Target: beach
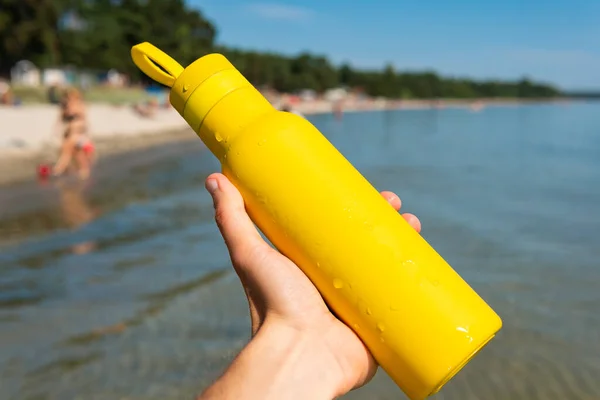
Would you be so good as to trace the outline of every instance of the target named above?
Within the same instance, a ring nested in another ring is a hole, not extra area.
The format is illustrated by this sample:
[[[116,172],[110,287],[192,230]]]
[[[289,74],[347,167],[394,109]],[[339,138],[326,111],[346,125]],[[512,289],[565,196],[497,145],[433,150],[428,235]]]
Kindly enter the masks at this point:
[[[47,104],[38,104],[15,107],[0,106],[0,184],[7,184],[35,178],[35,166],[41,163],[53,163],[56,159],[61,139],[62,130],[56,126],[59,112],[58,107]],[[130,105],[114,105],[98,103],[87,104],[90,137],[94,140],[99,157],[124,152],[132,151],[175,141],[197,139],[182,117],[171,107],[159,108],[152,117],[143,117],[136,113]],[[514,106],[533,103],[563,102],[567,100],[550,100],[480,99],[476,101],[447,99],[434,101],[426,100],[391,100],[366,98],[361,100],[351,99],[340,102],[342,113],[400,109],[410,110],[425,109],[464,108],[498,106]],[[293,106],[293,110],[305,115],[315,115],[335,112],[336,102],[322,100],[298,101]],[[271,99],[274,106],[280,107],[288,101],[285,95]]]
[[[0,107],[0,185],[35,178],[35,166],[40,163],[55,163],[62,137],[62,129],[56,125],[59,113],[58,106],[46,105],[28,105],[19,107]],[[152,118],[143,118],[134,112],[132,108],[127,106],[116,106],[105,104],[88,104],[89,136],[94,140],[99,157],[160,144],[170,141],[193,139],[194,135],[179,114],[172,109],[159,109]]]

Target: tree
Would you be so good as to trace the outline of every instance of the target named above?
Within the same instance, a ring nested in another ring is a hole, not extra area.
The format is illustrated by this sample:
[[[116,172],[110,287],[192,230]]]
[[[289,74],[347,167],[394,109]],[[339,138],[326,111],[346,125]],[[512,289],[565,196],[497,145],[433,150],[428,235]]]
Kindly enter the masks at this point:
[[[21,60],[26,59],[41,67],[57,64],[60,60],[60,55],[56,28],[59,20],[60,2],[51,0],[0,0],[0,75],[7,76],[15,63]]]
[[[355,82],[355,77],[354,72],[351,67],[347,64],[343,64],[339,69],[338,73],[339,77],[338,79],[341,84],[347,86],[353,86]]]
[[[486,97],[551,97],[560,94],[554,87],[536,83],[525,77],[518,82],[485,81],[481,82],[464,79],[445,79],[432,71],[416,72],[397,71],[390,63],[380,71],[368,71],[353,69],[348,63],[336,68],[326,57],[305,52],[292,57],[277,54],[218,47],[214,45],[216,28],[198,9],[188,6],[185,0],[0,0],[0,75],[8,75],[12,66],[24,58],[42,67],[68,64],[83,69],[101,70],[114,69],[130,74],[134,79],[148,80],[135,66],[130,57],[131,46],[146,41],[151,42],[185,66],[206,53],[216,51],[221,52],[254,84],[288,92],[310,89],[321,92],[339,85],[363,89],[368,95],[395,98],[427,98],[450,97],[463,98]]]

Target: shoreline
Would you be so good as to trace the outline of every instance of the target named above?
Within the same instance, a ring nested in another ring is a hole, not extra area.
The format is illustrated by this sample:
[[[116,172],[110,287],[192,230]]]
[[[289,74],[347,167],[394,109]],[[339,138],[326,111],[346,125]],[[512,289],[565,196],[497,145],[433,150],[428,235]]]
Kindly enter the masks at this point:
[[[56,123],[57,107],[50,105],[37,105],[14,108],[0,107],[0,119],[2,127],[0,131],[0,187],[36,179],[35,167],[39,164],[53,162],[57,155],[60,136],[52,133]],[[94,141],[99,158],[126,153],[130,153],[172,142],[198,139],[178,113],[172,108],[158,110],[157,114],[151,118],[143,118],[134,113],[129,106],[114,106],[93,103],[87,106],[91,129],[90,135]],[[458,108],[470,108],[476,111],[486,107],[507,106],[520,106],[530,104],[543,104],[572,103],[573,99],[491,99],[463,100],[444,99],[436,100],[393,100],[368,98],[361,100],[347,100],[341,103],[342,113],[349,113],[392,110],[412,110]],[[335,113],[336,103],[328,101],[315,100],[313,101],[302,101],[292,105],[293,109],[306,116]],[[277,108],[287,101],[285,97],[271,100]]]
[[[488,107],[509,106],[519,106],[535,104],[552,104],[571,103],[578,100],[559,98],[535,99],[514,99],[508,98],[502,99],[496,98],[460,99],[445,99],[423,100],[410,99],[406,100],[396,99],[381,99],[368,98],[361,100],[341,100],[342,113],[394,110],[398,111],[407,110],[437,109],[452,108],[471,109],[475,108],[478,110]],[[301,102],[293,108],[306,115],[326,114],[335,112],[335,103],[321,100],[306,102]],[[273,104],[283,104],[287,101],[279,99]]]
[[[105,158],[137,152],[171,143],[196,140],[200,140],[191,129],[183,127],[178,129],[163,131],[151,134],[144,134],[122,137],[118,135],[110,136],[93,140],[100,161]],[[35,167],[39,164],[53,162],[59,149],[53,147],[40,151],[11,152],[12,154],[2,154],[0,161],[0,186],[5,187],[37,179]]]

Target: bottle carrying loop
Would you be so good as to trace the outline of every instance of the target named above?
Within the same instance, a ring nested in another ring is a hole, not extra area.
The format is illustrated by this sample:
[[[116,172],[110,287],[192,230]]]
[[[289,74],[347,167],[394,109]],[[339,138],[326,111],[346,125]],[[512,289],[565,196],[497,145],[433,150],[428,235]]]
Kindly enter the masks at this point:
[[[184,69],[180,64],[168,55],[150,43],[146,42],[134,46],[131,50],[131,55],[134,62],[139,69],[154,80],[162,84],[171,88]]]

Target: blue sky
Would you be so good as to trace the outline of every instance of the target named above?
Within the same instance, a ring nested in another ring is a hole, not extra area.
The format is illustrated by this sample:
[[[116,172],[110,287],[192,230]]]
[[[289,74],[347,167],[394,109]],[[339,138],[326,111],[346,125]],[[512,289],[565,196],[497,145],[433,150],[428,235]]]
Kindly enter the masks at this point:
[[[475,78],[503,78],[514,79],[526,75],[534,79],[555,83],[565,89],[600,88],[600,0],[436,0],[374,0],[370,1],[312,0],[296,1],[188,0],[190,5],[198,8],[218,26],[218,43],[249,49],[268,50],[291,54],[305,50],[326,55],[335,63],[348,62],[354,66],[365,68],[379,68],[388,62],[401,70],[433,69],[442,74]]]

